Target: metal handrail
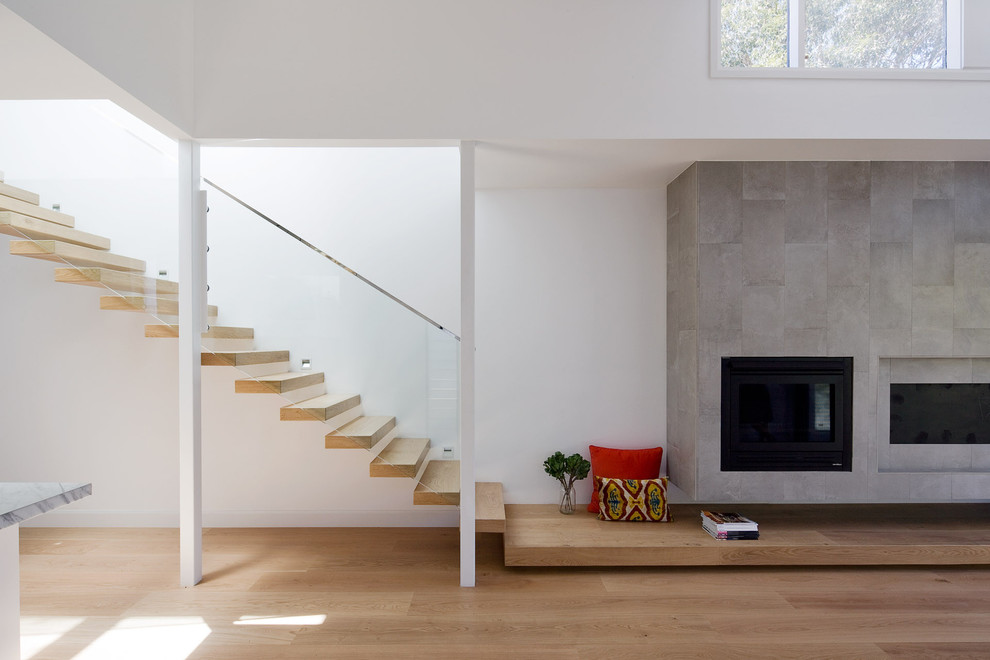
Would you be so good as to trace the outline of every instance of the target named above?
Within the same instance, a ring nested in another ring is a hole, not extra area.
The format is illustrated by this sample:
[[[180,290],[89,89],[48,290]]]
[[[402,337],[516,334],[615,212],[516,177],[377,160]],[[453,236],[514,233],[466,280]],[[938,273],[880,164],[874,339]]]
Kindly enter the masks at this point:
[[[215,183],[204,177],[203,181],[210,186],[289,236],[312,250],[395,302],[418,316],[438,329],[451,335],[455,340],[460,341],[460,337],[426,315],[400,299],[386,290],[342,263],[316,246],[301,237]]]

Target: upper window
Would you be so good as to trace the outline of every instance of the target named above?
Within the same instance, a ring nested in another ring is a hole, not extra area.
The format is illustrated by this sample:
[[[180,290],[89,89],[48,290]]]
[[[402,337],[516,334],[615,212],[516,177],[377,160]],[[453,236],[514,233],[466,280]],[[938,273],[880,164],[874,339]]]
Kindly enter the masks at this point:
[[[757,68],[860,69],[942,69],[959,67],[959,0],[718,0],[719,18],[719,64],[722,69]]]

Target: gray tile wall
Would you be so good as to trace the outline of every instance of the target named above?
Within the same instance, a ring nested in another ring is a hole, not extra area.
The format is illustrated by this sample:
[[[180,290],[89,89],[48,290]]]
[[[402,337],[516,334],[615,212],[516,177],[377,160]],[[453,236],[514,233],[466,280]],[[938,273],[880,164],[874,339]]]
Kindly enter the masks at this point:
[[[985,480],[960,477],[956,457],[931,457],[923,479],[880,470],[879,459],[888,457],[878,440],[877,409],[881,359],[893,357],[990,357],[990,162],[862,162],[703,162],[692,165],[668,187],[668,464],[672,481],[697,501],[863,501],[968,499]],[[853,356],[856,374],[854,409],[854,473],[722,473],[719,468],[720,362],[721,356],[802,355]]]

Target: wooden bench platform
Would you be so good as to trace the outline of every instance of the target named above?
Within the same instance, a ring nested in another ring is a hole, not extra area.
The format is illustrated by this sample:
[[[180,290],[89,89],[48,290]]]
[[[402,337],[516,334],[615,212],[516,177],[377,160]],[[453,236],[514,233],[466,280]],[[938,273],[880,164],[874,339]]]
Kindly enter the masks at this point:
[[[558,513],[556,505],[506,505],[505,565],[509,566],[740,566],[751,565],[798,566],[821,565],[967,565],[990,564],[990,503],[924,504],[847,504],[775,505],[769,504],[672,504],[673,523],[604,522],[583,510],[570,516]],[[760,524],[760,539],[755,541],[716,541],[701,529],[700,509],[738,511]]]

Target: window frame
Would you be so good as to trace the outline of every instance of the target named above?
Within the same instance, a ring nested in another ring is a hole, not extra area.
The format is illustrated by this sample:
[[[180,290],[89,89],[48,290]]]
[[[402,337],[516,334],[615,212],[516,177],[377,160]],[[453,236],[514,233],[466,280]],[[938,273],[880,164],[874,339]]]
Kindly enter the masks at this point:
[[[927,80],[990,80],[990,69],[965,69],[963,59],[963,0],[946,0],[946,30],[947,34],[946,55],[947,68],[936,69],[849,68],[810,68],[804,66],[805,38],[805,16],[802,9],[805,0],[788,0],[788,60],[797,63],[794,67],[722,67],[721,62],[721,0],[710,0],[710,77],[739,78],[749,78],[854,79]]]

